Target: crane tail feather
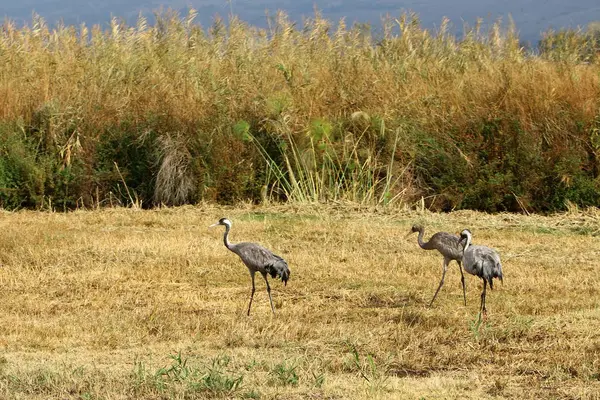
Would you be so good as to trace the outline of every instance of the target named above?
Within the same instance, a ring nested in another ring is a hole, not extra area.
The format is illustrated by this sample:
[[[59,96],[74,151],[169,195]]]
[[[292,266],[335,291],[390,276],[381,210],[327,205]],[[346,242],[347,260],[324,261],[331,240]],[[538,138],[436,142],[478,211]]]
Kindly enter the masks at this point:
[[[284,259],[278,260],[267,268],[267,272],[271,275],[272,278],[276,278],[279,277],[284,284],[284,286],[287,286],[287,281],[289,280],[290,272],[289,268]]]

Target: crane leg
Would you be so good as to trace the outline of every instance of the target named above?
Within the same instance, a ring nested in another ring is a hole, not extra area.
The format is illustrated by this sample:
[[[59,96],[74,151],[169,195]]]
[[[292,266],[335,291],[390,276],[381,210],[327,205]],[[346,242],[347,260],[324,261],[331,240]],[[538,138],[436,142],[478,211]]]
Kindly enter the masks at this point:
[[[252,287],[250,299],[248,307],[247,314],[249,317],[252,302],[255,291],[255,272],[253,271],[250,272],[252,283]]]
[[[429,305],[429,307],[431,307],[438,293],[443,285],[448,264],[449,260],[448,260],[445,258],[443,262],[443,271],[441,280],[437,289]]]
[[[461,274],[461,281],[463,292],[464,305],[466,306],[466,293],[465,280],[462,266],[460,260],[458,263],[460,272]]]
[[[483,283],[484,281],[483,290],[481,296],[480,316],[479,318],[480,320],[483,315],[484,320],[487,316],[487,311],[485,306],[486,290],[487,286],[487,282],[484,278]]]
[[[267,277],[266,273],[262,275],[266,283],[267,290],[269,298],[270,304],[272,311],[273,314],[275,314],[275,312],[271,294],[271,290]]]

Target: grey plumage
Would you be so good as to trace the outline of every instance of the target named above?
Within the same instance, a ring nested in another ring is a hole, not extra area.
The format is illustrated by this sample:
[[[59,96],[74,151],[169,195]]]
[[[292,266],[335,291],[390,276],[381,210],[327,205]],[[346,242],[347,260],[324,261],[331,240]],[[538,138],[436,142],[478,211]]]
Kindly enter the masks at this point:
[[[225,225],[224,242],[225,246],[231,251],[238,255],[247,267],[250,273],[252,281],[252,289],[247,314],[250,315],[250,311],[253,298],[255,291],[255,273],[260,272],[266,283],[271,308],[273,313],[275,312],[272,300],[270,286],[267,277],[267,273],[273,278],[280,277],[285,286],[290,276],[290,271],[287,262],[281,257],[273,253],[264,247],[254,243],[246,242],[242,242],[234,244],[229,242],[228,237],[232,222],[226,218],[221,218],[218,222],[210,226]]]
[[[463,256],[463,262],[465,270],[471,274],[480,277],[483,281],[483,290],[481,296],[480,312],[485,316],[486,312],[485,300],[486,296],[486,288],[488,283],[493,290],[493,278],[497,278],[502,282],[503,280],[502,267],[499,254],[494,250],[485,246],[471,245],[472,235],[468,229],[461,231],[461,240],[464,239]]]
[[[425,250],[437,250],[444,256],[443,265],[443,270],[441,279],[437,289],[429,305],[430,307],[436,298],[436,297],[444,282],[446,272],[450,261],[454,260],[458,263],[461,276],[461,282],[463,290],[463,296],[465,306],[466,304],[466,292],[464,276],[462,269],[461,262],[463,258],[463,246],[461,243],[461,238],[457,235],[452,234],[445,232],[438,232],[431,236],[428,242],[423,242],[424,230],[423,226],[419,225],[414,225],[412,228],[410,233],[418,232],[418,243],[421,248]]]

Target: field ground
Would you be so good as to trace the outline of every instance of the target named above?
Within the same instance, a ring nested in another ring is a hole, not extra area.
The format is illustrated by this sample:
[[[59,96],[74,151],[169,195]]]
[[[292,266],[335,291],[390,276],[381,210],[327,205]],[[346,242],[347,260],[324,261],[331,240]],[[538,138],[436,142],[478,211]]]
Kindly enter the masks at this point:
[[[575,211],[551,217],[506,214],[490,215],[466,211],[444,214],[410,211],[368,211],[342,207],[255,207],[243,205],[235,208],[204,206],[141,211],[118,209],[67,213],[0,212],[0,291],[0,397],[13,399],[234,398],[288,399],[397,398],[407,399],[464,398],[555,398],[600,399],[600,211]],[[467,227],[474,233],[474,242],[496,248],[502,256],[505,280],[488,293],[488,320],[480,326],[476,323],[481,285],[477,277],[467,276],[467,307],[463,305],[458,268],[453,262],[433,308],[426,307],[440,279],[442,259],[438,253],[420,250],[415,235],[405,237],[414,222],[426,224],[425,238],[440,230],[455,232]],[[287,286],[271,280],[277,315],[271,316],[263,280],[258,280],[252,316],[245,315],[250,289],[250,276],[240,260],[222,245],[223,228],[207,229],[223,215],[233,220],[232,241],[256,240],[287,259],[292,272]]]

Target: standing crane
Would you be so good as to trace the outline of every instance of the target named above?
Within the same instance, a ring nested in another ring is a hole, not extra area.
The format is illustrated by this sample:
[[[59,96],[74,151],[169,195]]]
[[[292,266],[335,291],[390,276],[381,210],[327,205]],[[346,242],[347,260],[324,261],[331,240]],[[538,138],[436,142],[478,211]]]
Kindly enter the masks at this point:
[[[501,282],[503,281],[502,268],[499,255],[495,250],[485,246],[471,245],[472,235],[468,229],[461,231],[461,242],[464,238],[463,259],[464,268],[467,272],[473,275],[480,277],[483,281],[483,290],[481,295],[480,318],[483,313],[484,318],[487,312],[485,307],[486,287],[489,282],[490,289],[493,289],[493,278],[498,278]]]
[[[463,247],[460,242],[461,238],[457,235],[452,234],[445,232],[438,232],[433,235],[428,242],[423,242],[424,228],[422,225],[414,225],[409,233],[410,234],[418,231],[418,243],[421,248],[425,250],[437,250],[444,256],[443,265],[443,270],[441,279],[438,287],[429,305],[431,307],[443,284],[448,265],[454,259],[458,264],[461,275],[461,280],[463,292],[464,303],[466,307],[466,294],[464,274],[461,266],[461,262],[463,258]]]
[[[247,314],[249,316],[253,298],[255,291],[255,273],[259,271],[265,280],[271,308],[273,315],[275,311],[271,295],[271,289],[266,275],[269,274],[274,278],[280,277],[285,286],[291,274],[286,261],[279,256],[274,254],[269,250],[257,244],[248,242],[242,242],[234,244],[229,242],[228,237],[232,224],[230,220],[226,218],[222,218],[216,223],[211,225],[210,227],[221,225],[225,225],[224,242],[225,246],[231,251],[239,256],[248,269],[250,273],[252,281],[252,289]]]

